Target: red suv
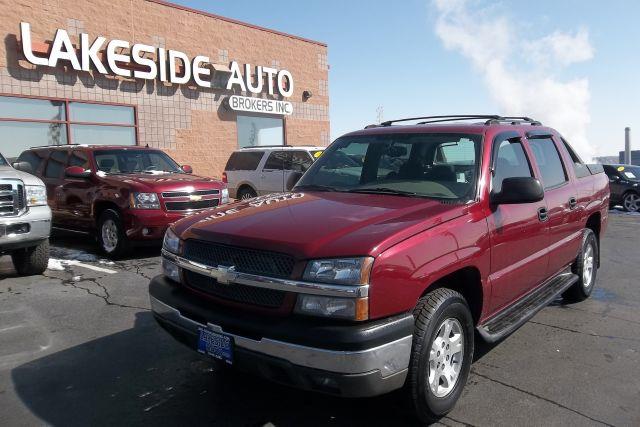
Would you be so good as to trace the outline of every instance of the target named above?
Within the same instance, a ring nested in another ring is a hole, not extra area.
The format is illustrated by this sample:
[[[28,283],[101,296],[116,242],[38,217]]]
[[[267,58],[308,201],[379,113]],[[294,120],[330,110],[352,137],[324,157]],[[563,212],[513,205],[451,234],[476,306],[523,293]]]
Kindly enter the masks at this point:
[[[170,157],[161,150],[139,147],[66,145],[65,146],[33,148],[22,153],[17,160],[17,165],[41,178],[46,186],[49,205],[52,211],[53,228],[95,234],[101,250],[109,257],[119,257],[125,254],[134,242],[160,242],[169,224],[199,211],[217,206],[228,202],[228,190],[222,181],[191,175],[191,166],[180,166]]]
[[[246,371],[301,388],[344,396],[373,396],[404,387],[420,419],[431,422],[451,410],[463,390],[473,358],[475,332],[491,343],[505,338],[558,296],[574,302],[587,298],[594,288],[599,261],[600,239],[606,228],[609,203],[608,180],[601,166],[585,165],[558,132],[531,119],[493,116],[439,117],[418,118],[422,123],[402,127],[389,122],[339,137],[305,173],[291,192],[246,200],[178,221],[166,233],[162,253],[164,274],[152,279],[149,288],[152,309],[160,325],[195,350]],[[454,122],[462,119],[476,121],[469,124]]]

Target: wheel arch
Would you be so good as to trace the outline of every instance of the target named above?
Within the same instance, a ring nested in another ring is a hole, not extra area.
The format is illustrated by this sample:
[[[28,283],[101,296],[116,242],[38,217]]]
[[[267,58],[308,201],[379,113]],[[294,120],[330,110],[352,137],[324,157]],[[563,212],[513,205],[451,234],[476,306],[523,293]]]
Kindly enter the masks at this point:
[[[468,304],[475,324],[477,325],[481,319],[484,306],[484,299],[485,295],[480,270],[474,266],[466,266],[445,275],[435,280],[425,289],[420,298],[432,291],[439,288],[447,288],[458,292],[464,297]]]
[[[94,219],[96,227],[97,223],[100,216],[105,210],[111,209],[115,211],[119,214],[121,214],[121,210],[119,206],[115,203],[111,201],[105,200],[99,200],[95,201],[93,205],[92,216]]]
[[[598,252],[597,267],[600,268],[600,235],[602,223],[601,220],[602,217],[600,212],[598,211],[591,214],[588,218],[585,225],[585,229],[590,229],[594,232],[598,246]]]

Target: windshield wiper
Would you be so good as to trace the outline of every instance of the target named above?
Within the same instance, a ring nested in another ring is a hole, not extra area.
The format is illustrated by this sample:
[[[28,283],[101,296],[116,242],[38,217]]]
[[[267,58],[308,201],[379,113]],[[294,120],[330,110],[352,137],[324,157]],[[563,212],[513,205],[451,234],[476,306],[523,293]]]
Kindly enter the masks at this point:
[[[384,187],[376,187],[372,188],[356,188],[347,191],[353,193],[378,194],[387,194],[394,195],[411,196],[424,197],[417,193],[408,191],[400,190],[393,189]]]
[[[308,184],[306,185],[302,185],[294,187],[294,190],[299,190],[304,189],[314,191],[326,191],[330,192],[343,191],[337,189],[333,187],[322,185],[312,184]]]

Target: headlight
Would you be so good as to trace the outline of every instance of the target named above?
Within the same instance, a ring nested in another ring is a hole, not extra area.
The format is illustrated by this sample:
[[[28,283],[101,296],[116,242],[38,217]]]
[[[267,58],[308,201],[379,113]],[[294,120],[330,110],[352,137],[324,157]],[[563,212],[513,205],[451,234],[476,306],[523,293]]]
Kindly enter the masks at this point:
[[[309,261],[304,272],[303,279],[308,281],[326,283],[350,285],[367,284],[369,281],[369,275],[373,262],[373,258],[369,257],[355,258],[323,259]]]
[[[171,253],[179,254],[180,246],[180,240],[173,230],[169,227],[165,233],[163,241],[163,249],[164,249]]]
[[[39,186],[27,185],[26,188],[27,203],[29,207],[36,206],[41,206],[47,204],[47,199],[46,190],[45,186]]]
[[[221,199],[220,204],[225,204],[229,202],[229,193],[228,188],[223,188],[221,191]]]
[[[131,207],[138,209],[159,209],[160,207],[159,201],[158,197],[156,193],[132,193],[131,198]]]
[[[354,320],[364,320],[368,319],[368,298],[345,298],[329,297],[303,294],[299,294],[295,308],[295,313],[318,316]]]

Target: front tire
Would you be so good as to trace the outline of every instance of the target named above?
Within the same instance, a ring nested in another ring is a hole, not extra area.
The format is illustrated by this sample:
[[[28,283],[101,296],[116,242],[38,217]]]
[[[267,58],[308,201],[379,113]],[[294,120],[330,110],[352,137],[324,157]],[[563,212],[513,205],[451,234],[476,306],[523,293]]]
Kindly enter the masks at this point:
[[[474,349],[474,323],[467,303],[461,293],[445,288],[439,288],[429,293],[419,300],[414,312],[415,326],[407,386],[417,416],[422,422],[433,423],[453,409],[463,390],[470,370]]]
[[[246,200],[257,197],[257,193],[250,187],[244,187],[238,191],[238,199],[242,200]]]
[[[130,245],[124,230],[119,213],[111,209],[106,209],[100,216],[98,220],[97,238],[99,247],[102,253],[108,257],[113,259],[117,259],[126,255],[130,249]]]
[[[640,209],[640,195],[633,192],[629,192],[624,195],[622,203],[624,209],[628,212],[638,212]]]
[[[582,241],[582,248],[578,257],[572,266],[572,272],[579,276],[579,280],[566,291],[563,294],[563,298],[569,302],[579,302],[588,298],[591,294],[595,286],[597,273],[599,254],[599,250],[598,241],[593,230],[589,229],[585,229]]]
[[[40,275],[47,269],[49,257],[49,241],[46,240],[35,246],[14,251],[11,255],[14,267],[20,276]]]

